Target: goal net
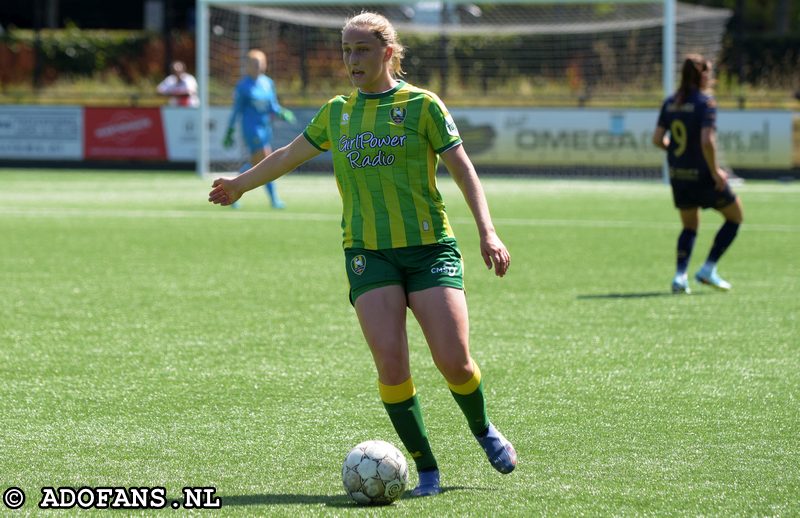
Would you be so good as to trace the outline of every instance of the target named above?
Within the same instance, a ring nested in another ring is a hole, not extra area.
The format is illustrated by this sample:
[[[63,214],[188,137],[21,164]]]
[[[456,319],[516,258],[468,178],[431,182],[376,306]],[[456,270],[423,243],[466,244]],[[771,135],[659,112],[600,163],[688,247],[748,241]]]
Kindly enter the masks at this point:
[[[437,92],[451,109],[481,107],[568,107],[649,108],[659,105],[669,81],[664,77],[679,72],[678,62],[689,52],[697,52],[717,61],[730,11],[678,3],[674,9],[674,40],[666,42],[675,52],[665,52],[665,1],[622,0],[615,2],[538,0],[480,3],[426,1],[422,2],[387,2],[355,7],[351,4],[259,1],[203,0],[199,1],[198,66],[202,101],[201,114],[212,121],[202,140],[198,172],[236,171],[248,154],[241,145],[227,151],[221,145],[236,82],[244,75],[243,56],[251,49],[261,49],[268,57],[267,74],[274,80],[281,103],[299,114],[296,125],[275,122],[275,145],[281,145],[298,134],[320,106],[332,96],[352,90],[344,69],[340,50],[341,28],[346,18],[363,10],[380,12],[393,22],[407,51],[403,64],[408,82]],[[672,63],[663,57],[672,53]]]

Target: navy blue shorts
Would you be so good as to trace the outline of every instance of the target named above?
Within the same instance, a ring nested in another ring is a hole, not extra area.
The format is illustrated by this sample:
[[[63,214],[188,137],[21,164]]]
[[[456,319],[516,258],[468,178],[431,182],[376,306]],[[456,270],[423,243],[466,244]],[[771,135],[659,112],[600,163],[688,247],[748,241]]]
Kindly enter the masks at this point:
[[[736,196],[727,183],[724,191],[717,191],[714,186],[698,182],[671,182],[674,205],[679,209],[707,208],[721,209],[736,201]]]

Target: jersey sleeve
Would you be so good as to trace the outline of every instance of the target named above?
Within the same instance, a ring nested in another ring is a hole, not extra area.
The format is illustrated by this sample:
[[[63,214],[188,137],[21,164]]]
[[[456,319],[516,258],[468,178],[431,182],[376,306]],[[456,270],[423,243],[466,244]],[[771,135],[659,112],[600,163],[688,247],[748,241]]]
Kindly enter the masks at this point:
[[[707,97],[702,105],[701,120],[701,128],[709,128],[716,129],[716,116],[717,112],[715,99],[712,97]]]
[[[328,151],[331,147],[329,125],[330,127],[330,119],[331,103],[329,100],[317,113],[306,127],[303,134],[308,141],[319,150],[324,151]]]
[[[278,115],[282,112],[282,108],[278,100],[277,93],[274,82],[271,78],[265,76],[266,84],[267,82],[266,89],[270,94],[269,96],[270,112]]]
[[[233,107],[228,123],[228,128],[233,128],[235,124],[237,117],[243,112],[245,104],[247,100],[242,93],[240,84],[237,84],[234,90],[233,99]]]
[[[460,135],[453,119],[442,101],[432,94],[427,111],[425,113],[425,122],[423,126],[426,137],[437,154],[440,154],[462,143]]]

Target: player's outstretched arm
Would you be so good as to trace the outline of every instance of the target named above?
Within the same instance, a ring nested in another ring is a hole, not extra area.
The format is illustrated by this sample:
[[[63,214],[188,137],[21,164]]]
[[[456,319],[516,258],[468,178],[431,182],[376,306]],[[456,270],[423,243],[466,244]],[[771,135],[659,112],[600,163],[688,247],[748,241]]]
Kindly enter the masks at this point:
[[[510,255],[506,247],[497,235],[492,221],[483,189],[473,165],[462,145],[458,145],[441,154],[441,157],[454,180],[462,192],[476,222],[480,238],[481,253],[486,265],[490,269],[494,266],[495,274],[500,277],[504,276],[510,264]]]
[[[208,198],[209,202],[222,205],[230,205],[237,201],[245,192],[273,181],[289,172],[301,164],[318,155],[321,151],[312,145],[303,135],[299,135],[289,144],[278,149],[259,162],[253,167],[242,174],[233,178],[219,178],[214,181]]]

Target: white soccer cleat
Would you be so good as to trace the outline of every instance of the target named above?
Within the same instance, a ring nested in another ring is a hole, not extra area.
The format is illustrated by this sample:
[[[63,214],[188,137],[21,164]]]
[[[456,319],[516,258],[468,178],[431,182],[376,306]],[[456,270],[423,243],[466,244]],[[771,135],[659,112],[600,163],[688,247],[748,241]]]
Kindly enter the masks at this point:
[[[672,281],[671,289],[673,294],[690,294],[691,290],[688,284],[688,281],[686,273],[681,274],[676,274]]]
[[[723,279],[718,275],[715,267],[709,271],[706,269],[702,269],[695,274],[695,279],[701,283],[712,287],[721,291],[728,291],[732,288],[731,284]]]

